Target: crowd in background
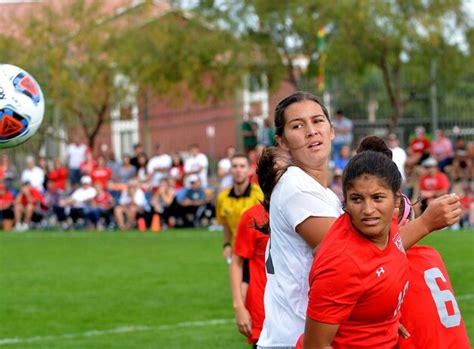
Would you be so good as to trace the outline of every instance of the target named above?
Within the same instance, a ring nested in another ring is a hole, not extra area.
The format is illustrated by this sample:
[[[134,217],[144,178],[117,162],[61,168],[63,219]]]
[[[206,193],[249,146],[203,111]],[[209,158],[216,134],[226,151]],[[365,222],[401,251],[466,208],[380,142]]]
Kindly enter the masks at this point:
[[[215,198],[220,191],[232,184],[231,159],[237,148],[228,146],[223,156],[217,163],[216,169],[210,170],[208,156],[202,152],[197,144],[192,144],[186,151],[168,154],[159,143],[154,145],[152,154],[147,154],[141,143],[135,144],[133,154],[126,154],[118,161],[105,144],[98,153],[92,153],[88,147],[76,138],[67,146],[65,159],[27,158],[24,168],[16,169],[6,153],[0,159],[0,220],[4,230],[23,231],[35,227],[69,229],[73,228],[108,229],[152,228],[209,226],[215,223]],[[405,190],[414,202],[420,202],[418,210],[423,210],[430,200],[445,193],[454,192],[460,196],[464,211],[461,226],[474,226],[474,143],[466,141],[460,136],[452,140],[444,135],[443,130],[438,130],[432,140],[428,138],[423,127],[417,127],[413,138],[405,149],[401,148],[396,134],[390,134],[385,138],[393,153],[393,159],[403,176]],[[342,172],[353,154],[354,145],[352,121],[339,110],[332,120],[335,132],[333,143],[333,155],[330,164],[333,176],[330,187],[342,200]],[[252,117],[241,125],[243,150],[248,154],[251,164],[251,182],[258,183],[255,172],[259,156],[265,147],[274,145],[274,130],[269,119],[260,126]]]

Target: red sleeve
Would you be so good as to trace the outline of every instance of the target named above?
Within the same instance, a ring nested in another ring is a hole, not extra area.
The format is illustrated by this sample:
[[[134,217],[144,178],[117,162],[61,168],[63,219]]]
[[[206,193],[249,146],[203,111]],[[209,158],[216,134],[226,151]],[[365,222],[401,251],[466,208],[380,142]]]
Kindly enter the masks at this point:
[[[336,254],[331,253],[319,258],[315,259],[310,274],[310,284],[309,299],[307,311],[307,316],[316,321],[332,324],[339,324],[348,319],[360,296],[363,291],[363,287],[359,270],[351,258],[344,254]]]
[[[236,238],[234,248],[234,253],[239,256],[243,258],[250,259],[254,254],[255,248],[256,242],[255,244],[256,237],[255,230],[254,226],[255,226],[253,215],[250,214],[251,210],[247,210],[241,217],[237,230],[236,234]]]
[[[448,189],[449,189],[450,185],[449,179],[448,179],[447,175],[443,173],[439,173],[440,187],[441,190]]]

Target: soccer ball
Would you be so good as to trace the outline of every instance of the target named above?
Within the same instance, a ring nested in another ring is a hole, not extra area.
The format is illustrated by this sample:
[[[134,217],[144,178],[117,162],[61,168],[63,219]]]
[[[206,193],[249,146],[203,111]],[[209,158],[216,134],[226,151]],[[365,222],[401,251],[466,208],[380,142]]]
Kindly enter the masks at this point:
[[[19,67],[7,64],[0,64],[0,148],[8,148],[13,147],[25,142],[36,133],[43,119],[44,111],[44,100],[42,92],[39,85],[31,75]]]

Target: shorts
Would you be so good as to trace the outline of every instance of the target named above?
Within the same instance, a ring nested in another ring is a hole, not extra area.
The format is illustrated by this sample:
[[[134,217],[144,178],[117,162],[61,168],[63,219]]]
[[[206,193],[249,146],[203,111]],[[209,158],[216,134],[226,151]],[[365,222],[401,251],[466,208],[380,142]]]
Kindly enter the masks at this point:
[[[248,259],[244,259],[243,268],[242,282],[246,283],[248,284],[250,280],[249,261]]]
[[[0,210],[0,220],[5,220],[3,219],[9,220],[13,220],[14,218],[14,213],[12,208],[11,207],[4,210]]]

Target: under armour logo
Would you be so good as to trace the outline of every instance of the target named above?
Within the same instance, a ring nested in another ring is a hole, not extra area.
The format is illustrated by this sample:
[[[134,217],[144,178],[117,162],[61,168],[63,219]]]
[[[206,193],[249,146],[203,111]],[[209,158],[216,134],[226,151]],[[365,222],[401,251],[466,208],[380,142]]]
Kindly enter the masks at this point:
[[[383,267],[380,267],[377,271],[376,269],[376,273],[379,278],[382,274],[384,274],[385,271]]]

